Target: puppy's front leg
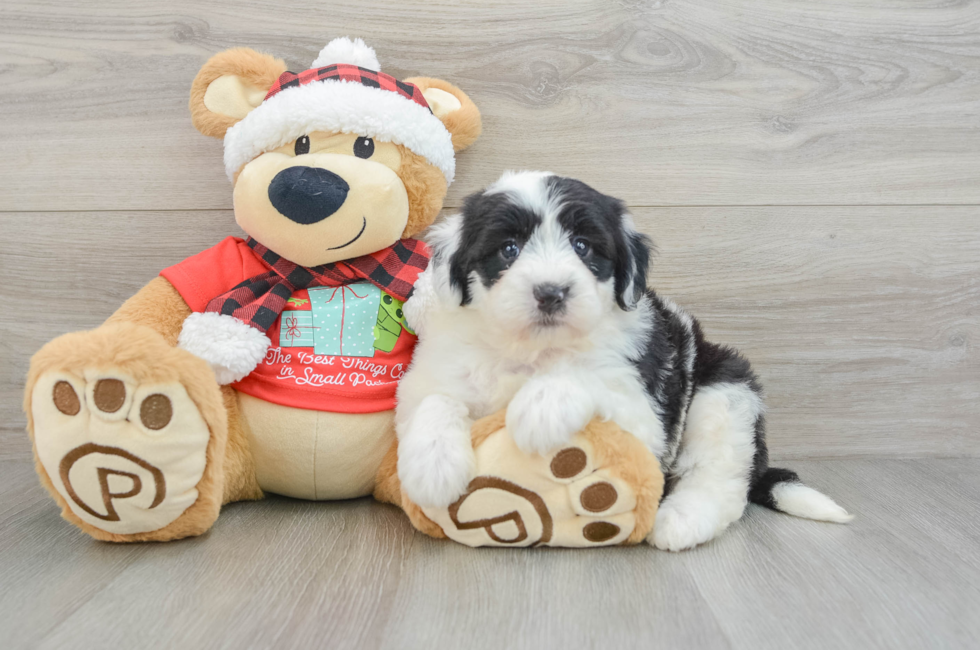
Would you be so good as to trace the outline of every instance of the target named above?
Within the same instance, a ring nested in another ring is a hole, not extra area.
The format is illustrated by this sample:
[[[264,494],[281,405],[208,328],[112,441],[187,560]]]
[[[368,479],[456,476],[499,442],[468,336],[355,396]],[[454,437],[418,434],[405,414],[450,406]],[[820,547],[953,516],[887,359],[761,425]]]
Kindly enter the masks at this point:
[[[435,394],[425,397],[420,403],[407,427],[399,433],[398,460],[398,474],[406,494],[417,505],[425,507],[447,507],[458,499],[466,490],[475,472],[475,457],[471,442],[471,420],[466,406],[458,400],[444,395]]]
[[[506,424],[515,442],[520,449],[528,453],[547,453],[569,442],[572,436],[583,428],[595,416],[595,402],[582,377],[577,373],[550,372],[532,377],[516,394],[507,408]]]

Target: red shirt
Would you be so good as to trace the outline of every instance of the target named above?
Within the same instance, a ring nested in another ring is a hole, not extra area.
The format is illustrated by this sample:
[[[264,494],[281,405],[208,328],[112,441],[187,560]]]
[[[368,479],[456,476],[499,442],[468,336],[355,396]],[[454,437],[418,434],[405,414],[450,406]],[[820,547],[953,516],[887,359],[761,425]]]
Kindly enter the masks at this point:
[[[367,282],[338,287],[319,287],[293,292],[282,315],[267,332],[272,344],[265,359],[246,377],[232,386],[239,391],[280,405],[332,412],[363,413],[394,409],[397,383],[407,369],[417,338],[405,325],[401,301]],[[219,244],[162,271],[161,275],[171,283],[194,312],[203,312],[210,301],[247,279],[266,272],[268,268],[242,239],[229,236]]]

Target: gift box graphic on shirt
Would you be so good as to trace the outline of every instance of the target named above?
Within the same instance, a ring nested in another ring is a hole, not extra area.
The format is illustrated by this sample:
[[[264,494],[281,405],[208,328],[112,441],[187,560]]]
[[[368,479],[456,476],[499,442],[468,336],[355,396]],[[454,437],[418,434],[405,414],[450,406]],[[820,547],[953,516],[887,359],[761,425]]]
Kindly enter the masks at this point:
[[[280,347],[314,347],[314,330],[312,312],[308,311],[284,311],[282,315],[280,334]]]
[[[382,291],[371,283],[358,283],[339,287],[321,287],[308,289],[311,311],[283,311],[279,344],[284,347],[313,347],[316,355],[359,357],[373,357],[375,353],[374,327],[377,322]]]

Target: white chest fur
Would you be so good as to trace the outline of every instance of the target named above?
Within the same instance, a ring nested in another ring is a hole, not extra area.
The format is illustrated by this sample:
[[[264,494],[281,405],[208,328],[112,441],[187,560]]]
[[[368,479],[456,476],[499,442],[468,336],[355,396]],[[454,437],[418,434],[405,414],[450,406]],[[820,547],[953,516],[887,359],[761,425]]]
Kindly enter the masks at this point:
[[[516,341],[505,348],[473,310],[456,310],[430,313],[411,368],[399,387],[398,422],[407,422],[422,399],[431,394],[445,395],[465,404],[473,420],[504,409],[524,384],[532,377],[550,373],[575,374],[596,398],[598,416],[616,422],[639,438],[657,455],[665,451],[665,433],[661,420],[644,388],[638,372],[625,355],[616,349],[621,331],[612,336],[597,335],[570,345],[539,349],[528,348]]]

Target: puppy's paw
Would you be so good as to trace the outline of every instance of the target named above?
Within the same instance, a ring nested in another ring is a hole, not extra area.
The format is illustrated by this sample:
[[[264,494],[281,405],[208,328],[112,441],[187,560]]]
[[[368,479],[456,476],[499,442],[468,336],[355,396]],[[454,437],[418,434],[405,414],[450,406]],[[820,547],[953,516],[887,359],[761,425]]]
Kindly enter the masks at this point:
[[[654,529],[646,540],[658,549],[677,552],[689,549],[712,539],[728,527],[721,522],[717,508],[706,500],[700,503],[695,503],[690,500],[680,500],[667,497],[661,505],[656,516]]]
[[[463,406],[450,398],[435,395],[427,398],[417,411],[411,426],[406,435],[400,438],[398,450],[398,474],[407,497],[421,507],[446,507],[460,497],[466,490],[475,473],[476,462],[471,442],[471,423]]]
[[[576,381],[559,377],[540,377],[529,380],[518,392],[507,407],[506,423],[515,443],[523,452],[545,454],[567,444],[575,434],[584,428],[596,413],[592,398]]]
[[[401,483],[407,497],[421,507],[447,507],[465,493],[469,484],[475,473],[475,458],[471,446],[446,437],[436,437],[407,444],[403,443],[399,445],[398,472]]]

